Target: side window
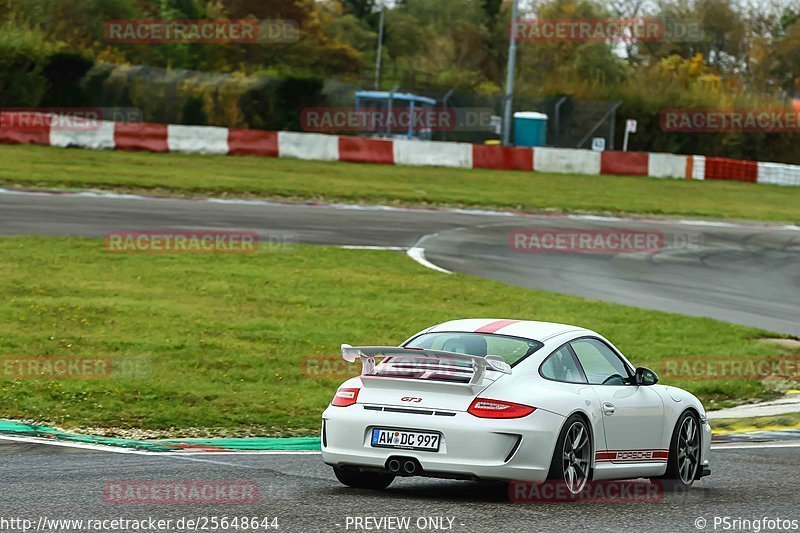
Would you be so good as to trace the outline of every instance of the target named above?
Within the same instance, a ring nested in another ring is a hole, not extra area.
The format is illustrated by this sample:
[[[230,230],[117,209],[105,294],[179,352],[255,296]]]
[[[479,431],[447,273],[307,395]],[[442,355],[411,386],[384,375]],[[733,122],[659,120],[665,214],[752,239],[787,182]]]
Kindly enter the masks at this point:
[[[587,383],[579,369],[572,354],[567,346],[563,346],[551,354],[542,364],[540,368],[540,373],[542,377],[555,381],[571,383]]]
[[[625,364],[606,344],[596,339],[585,338],[572,341],[571,345],[587,377],[590,384],[623,385],[630,376]]]

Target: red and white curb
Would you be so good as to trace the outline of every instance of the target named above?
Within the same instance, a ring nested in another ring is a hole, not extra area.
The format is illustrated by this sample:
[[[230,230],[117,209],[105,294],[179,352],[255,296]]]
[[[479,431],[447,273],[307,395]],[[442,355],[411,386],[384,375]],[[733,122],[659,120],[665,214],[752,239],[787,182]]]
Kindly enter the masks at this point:
[[[489,169],[591,175],[644,176],[655,178],[698,180],[726,180],[779,185],[800,186],[800,165],[744,161],[716,157],[640,152],[596,152],[591,150],[567,148],[490,146],[456,142],[384,139],[297,132],[252,130],[205,126],[195,126],[99,121],[82,130],[60,127],[58,116],[45,112],[0,111],[0,123],[15,125],[0,129],[0,144],[33,144],[49,146],[157,152],[173,152],[216,155],[242,155],[266,157],[286,157],[309,160],[397,165],[432,166],[472,169]]]

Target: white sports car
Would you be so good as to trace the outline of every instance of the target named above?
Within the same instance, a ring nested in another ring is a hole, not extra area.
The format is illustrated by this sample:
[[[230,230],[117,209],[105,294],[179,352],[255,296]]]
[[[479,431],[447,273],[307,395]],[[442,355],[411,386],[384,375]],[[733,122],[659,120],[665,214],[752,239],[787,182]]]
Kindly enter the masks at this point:
[[[396,476],[422,476],[459,479],[512,480],[535,483],[555,480],[577,495],[589,480],[658,478],[671,485],[690,487],[695,480],[710,474],[709,459],[711,432],[702,403],[693,395],[676,387],[657,385],[658,377],[651,369],[634,367],[609,341],[593,331],[574,326],[543,322],[489,319],[454,320],[422,330],[398,347],[342,345],[342,356],[348,361],[362,361],[362,374],[343,383],[322,416],[322,458],[344,485],[361,488],[386,488]]]

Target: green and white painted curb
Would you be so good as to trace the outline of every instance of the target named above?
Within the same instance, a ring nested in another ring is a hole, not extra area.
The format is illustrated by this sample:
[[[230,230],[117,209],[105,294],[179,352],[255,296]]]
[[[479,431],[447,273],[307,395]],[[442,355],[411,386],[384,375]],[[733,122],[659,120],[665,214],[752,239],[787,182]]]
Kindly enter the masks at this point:
[[[0,420],[0,435],[7,435],[40,438],[99,445],[112,446],[158,452],[195,451],[213,452],[246,451],[320,451],[320,437],[263,438],[259,437],[245,438],[201,438],[137,440],[87,435],[66,432],[53,428],[7,420]]]

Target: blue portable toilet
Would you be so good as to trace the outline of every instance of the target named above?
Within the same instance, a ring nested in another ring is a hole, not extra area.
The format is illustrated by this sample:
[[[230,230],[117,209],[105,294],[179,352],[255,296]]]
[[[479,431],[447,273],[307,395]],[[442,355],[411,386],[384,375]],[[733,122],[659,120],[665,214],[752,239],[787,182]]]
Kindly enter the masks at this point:
[[[548,116],[543,113],[530,111],[514,112],[514,145],[531,147],[536,146],[545,146],[546,142],[546,135]]]

